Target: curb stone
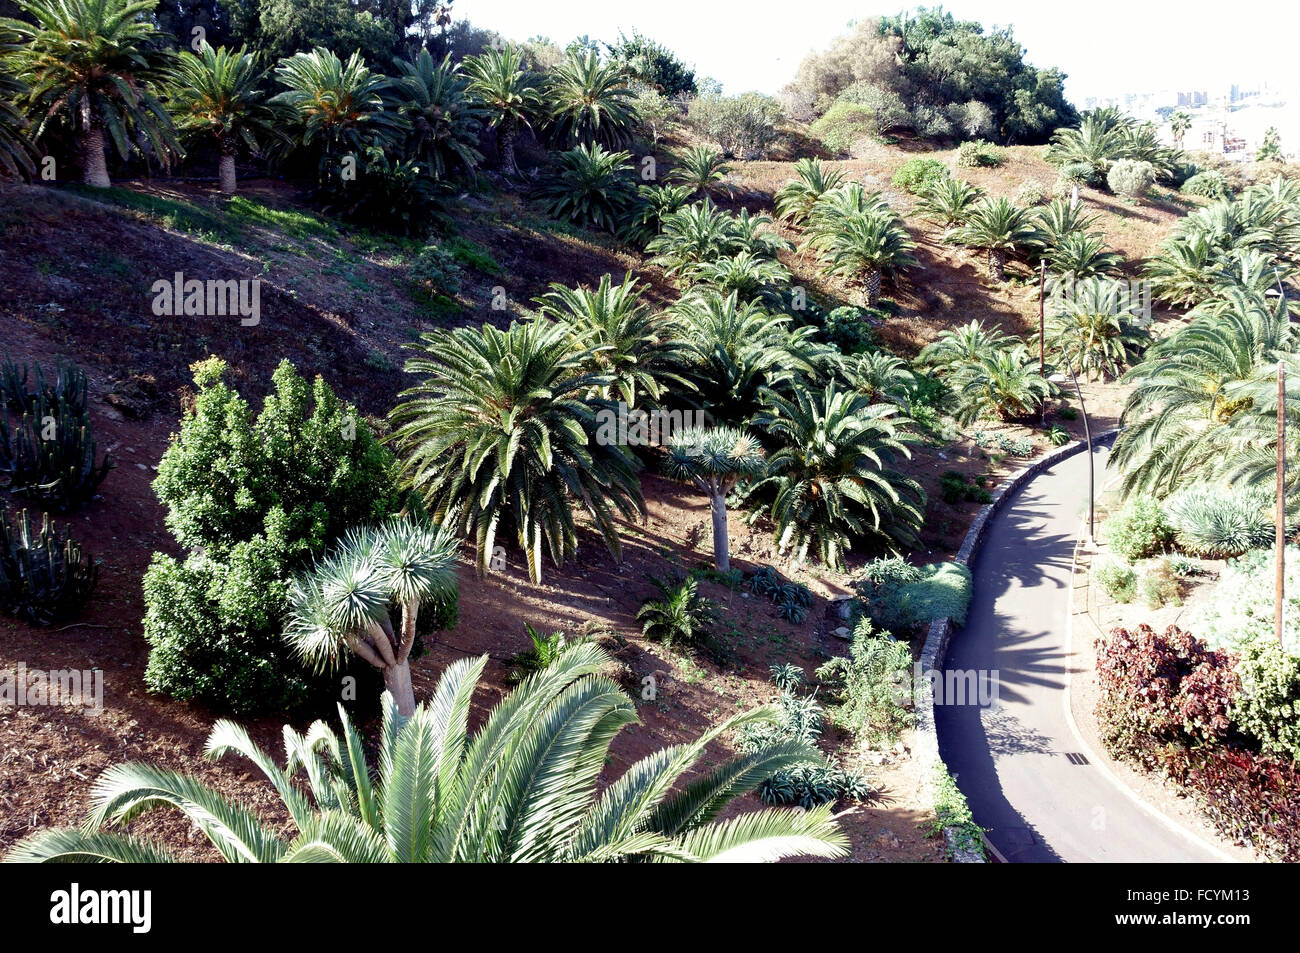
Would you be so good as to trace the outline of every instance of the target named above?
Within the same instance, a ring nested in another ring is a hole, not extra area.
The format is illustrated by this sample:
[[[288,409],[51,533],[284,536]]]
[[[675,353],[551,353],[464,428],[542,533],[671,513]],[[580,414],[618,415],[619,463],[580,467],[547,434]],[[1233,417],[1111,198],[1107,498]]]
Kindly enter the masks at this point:
[[[953,561],[969,566],[977,553],[992,518],[998,513],[1006,499],[1034,477],[1055,464],[1084,450],[1086,445],[1083,441],[1076,441],[1052,451],[1014,473],[994,494],[991,502],[980,508]],[[923,690],[917,691],[916,710],[915,749],[924,773],[925,787],[932,802],[934,794],[932,777],[937,766],[945,766],[940,755],[934,720],[933,682],[926,678]],[[950,618],[931,622],[919,659],[920,671],[941,673],[954,627]],[[949,827],[944,829],[944,837],[953,861],[959,863],[985,863],[985,859],[977,852],[955,848],[957,828]],[[1102,444],[1117,434],[1119,429],[1113,429],[1094,436],[1093,446]]]

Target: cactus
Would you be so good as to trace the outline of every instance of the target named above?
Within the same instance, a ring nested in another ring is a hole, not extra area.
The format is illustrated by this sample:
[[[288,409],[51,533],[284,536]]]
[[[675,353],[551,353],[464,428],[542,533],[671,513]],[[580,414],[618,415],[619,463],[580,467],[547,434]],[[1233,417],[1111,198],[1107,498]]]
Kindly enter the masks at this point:
[[[88,382],[85,372],[70,362],[58,361],[53,384],[48,383],[39,364],[17,364],[5,350],[0,366],[0,407],[6,407],[18,414],[34,411],[40,397],[50,404],[61,404],[74,413],[85,416],[88,409]],[[29,387],[29,379],[34,382]]]
[[[32,410],[22,415],[17,427],[11,430],[8,409],[2,411],[3,426],[0,430],[0,473],[8,473],[12,491],[39,501],[44,508],[59,512],[66,512],[77,508],[89,500],[114,465],[108,454],[96,464],[97,446],[90,432],[89,420],[84,401],[84,374],[81,383],[71,388],[65,396],[52,396],[43,389],[34,396]]]
[[[0,610],[36,625],[46,626],[75,617],[86,604],[97,582],[98,564],[74,541],[59,534],[52,525],[48,514],[43,514],[40,532],[33,534],[30,516],[26,510],[21,511],[15,530],[11,525],[7,508],[0,507]]]

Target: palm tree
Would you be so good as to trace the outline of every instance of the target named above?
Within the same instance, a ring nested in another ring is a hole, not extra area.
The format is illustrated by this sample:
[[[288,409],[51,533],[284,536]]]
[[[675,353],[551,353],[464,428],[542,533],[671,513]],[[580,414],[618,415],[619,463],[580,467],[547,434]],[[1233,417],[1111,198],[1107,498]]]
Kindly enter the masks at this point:
[[[576,505],[586,509],[615,559],[622,554],[613,511],[630,517],[643,511],[636,459],[626,447],[597,439],[599,411],[610,408],[594,394],[614,383],[610,377],[589,372],[596,355],[574,345],[570,327],[538,318],[503,330],[490,326],[433,331],[413,346],[420,354],[407,362],[406,371],[423,377],[391,415],[398,426],[393,438],[404,452],[404,480],[420,495],[436,518],[474,536],[479,576],[486,576],[502,522],[515,531],[533,582],[540,582],[544,547],[558,566],[577,551]]]
[[[260,87],[267,71],[259,66],[259,54],[211,47],[205,41],[196,53],[185,51],[179,54],[174,78],[170,86],[169,108],[176,117],[178,128],[184,131],[208,133],[215,137],[219,148],[219,185],[222,192],[232,194],[236,191],[236,157],[241,140],[252,153],[260,150],[258,137],[275,136],[272,112],[264,103]]]
[[[282,768],[236,724],[218,720],[205,746],[208,758],[239,754],[266,776],[291,820],[289,835],[190,776],[140,763],[110,768],[96,783],[93,808],[83,828],[46,831],[23,840],[5,859],[18,862],[93,861],[152,863],[174,861],[164,846],[110,829],[159,806],[179,810],[229,862],[423,863],[450,862],[772,861],[791,856],[844,857],[848,843],[826,806],[812,810],[769,809],[718,819],[728,804],[776,772],[819,757],[805,744],[788,741],[728,759],[688,783],[678,785],[714,742],[740,727],[774,721],[775,709],[761,709],[729,719],[690,743],[668,747],[643,758],[604,788],[599,782],[617,732],[637,720],[635,703],[600,671],[610,661],[595,645],[569,643],[550,666],[529,676],[494,707],[476,734],[469,733],[470,702],[488,657],[458,660],[446,668],[431,698],[407,719],[386,694],[375,771],[366,761],[364,741],[340,705],[341,735],[317,721],[306,735],[284,727],[286,767]]]
[[[1123,257],[1117,253],[1106,249],[1104,236],[1097,233],[1076,232],[1066,234],[1048,255],[1051,271],[1063,280],[1073,283],[1092,276],[1116,274],[1123,263]]]
[[[938,374],[947,374],[988,354],[1007,349],[1021,343],[1017,338],[1005,334],[998,328],[988,329],[980,322],[973,320],[966,325],[942,332],[936,339],[925,346],[917,357],[919,365],[933,367]]]
[[[509,176],[518,176],[515,152],[515,142],[520,128],[528,128],[541,108],[540,78],[525,68],[524,59],[518,48],[508,45],[499,50],[489,48],[479,55],[465,60],[465,70],[470,79],[469,89],[487,113],[489,125],[497,129],[502,169]]]
[[[882,276],[885,272],[893,273],[916,264],[916,259],[909,253],[915,246],[897,214],[890,209],[866,214],[852,214],[842,218],[823,215],[814,217],[810,225],[807,246],[815,250],[828,271],[862,283],[867,307],[875,308],[880,296]]]
[[[631,155],[625,151],[609,152],[599,145],[584,145],[556,154],[554,166],[546,175],[536,194],[539,199],[547,204],[547,211],[550,216],[616,233],[627,226],[629,213],[635,204],[636,188],[632,174]]]
[[[692,194],[706,198],[716,192],[718,183],[723,182],[731,169],[722,153],[706,145],[697,145],[687,149],[680,158],[679,164],[669,172],[667,179],[690,189]]]
[[[422,607],[452,604],[457,592],[455,571],[457,540],[442,527],[425,526],[408,519],[393,519],[379,526],[351,530],[314,568],[294,579],[285,636],[305,662],[321,671],[336,669],[344,651],[351,652],[380,671],[402,717],[415,714],[415,701],[408,660],[415,643],[418,614]],[[400,622],[395,627],[390,614],[394,608],[400,609]]]
[[[1185,112],[1180,110],[1173,113],[1170,119],[1171,130],[1175,143],[1178,148],[1182,148],[1183,140],[1186,133],[1190,130],[1192,123],[1192,119],[1190,115]]]
[[[1134,362],[1149,339],[1149,333],[1132,319],[1124,300],[1128,288],[1121,283],[1099,277],[1076,283],[1048,320],[1046,346],[1076,374],[1086,375],[1089,380],[1117,376],[1123,367]]]
[[[469,94],[469,81],[458,64],[453,65],[449,53],[440,63],[434,60],[427,49],[423,49],[414,61],[399,59],[394,62],[400,74],[392,90],[409,125],[406,150],[410,157],[427,164],[434,178],[442,178],[457,166],[471,173],[484,158],[477,148],[479,128],[485,113]]]
[[[1013,204],[1005,198],[985,199],[972,208],[965,223],[949,230],[945,236],[945,241],[987,251],[989,281],[1000,283],[1005,280],[1005,266],[1008,255],[1021,248],[1038,244],[1042,236],[1032,212]]]
[[[958,178],[945,176],[932,182],[922,191],[917,206],[920,212],[946,229],[965,222],[971,210],[985,196],[982,189]]]
[[[691,385],[678,374],[684,351],[675,323],[663,314],[654,312],[642,301],[636,278],[629,272],[619,286],[613,286],[611,275],[603,274],[596,288],[571,288],[555,282],[550,285],[550,291],[536,300],[541,314],[571,329],[574,348],[585,349],[591,356],[589,371],[609,380],[599,391],[607,399],[616,393],[629,408],[638,407],[641,394],[658,401],[671,384],[688,390]]]
[[[594,50],[571,52],[565,61],[555,66],[548,74],[544,90],[548,108],[548,129],[553,141],[562,148],[598,144],[613,149],[629,142],[638,118],[631,101],[633,94],[620,67],[613,63],[602,63]]]
[[[1206,234],[1196,233],[1184,239],[1169,238],[1162,245],[1162,254],[1146,261],[1142,275],[1150,283],[1153,297],[1164,300],[1177,307],[1193,305],[1209,297],[1213,290],[1221,257]]]
[[[858,355],[846,356],[842,361],[840,377],[849,391],[861,394],[871,405],[883,402],[901,403],[905,400],[909,389],[916,381],[916,375],[910,370],[906,361],[884,351],[867,351]]]
[[[1058,165],[1086,164],[1092,167],[1094,174],[1104,176],[1113,161],[1125,157],[1125,130],[1135,122],[1115,111],[1094,110],[1085,114],[1078,128],[1059,128],[1053,135],[1048,150],[1048,159]]]
[[[797,178],[789,181],[778,190],[774,196],[776,217],[797,227],[805,223],[817,201],[824,194],[840,185],[844,177],[844,172],[839,170],[827,170],[816,157],[806,157],[797,161],[794,168]]]
[[[993,351],[958,369],[953,377],[960,405],[957,417],[960,422],[967,424],[981,417],[1005,420],[1028,416],[1053,393],[1052,385],[1039,373],[1037,357],[1030,354],[1028,348],[1021,344],[1014,347]]]
[[[131,153],[133,135],[140,135],[163,164],[182,152],[172,123],[156,94],[167,78],[171,59],[150,19],[155,5],[147,0],[17,0],[19,8],[35,22],[8,20],[3,25],[25,43],[12,56],[20,77],[29,88],[25,100],[41,117],[32,138],[39,139],[51,122],[67,119],[79,141],[84,184],[105,188],[111,185],[105,158],[105,133],[124,159]]]
[[[674,479],[693,484],[709,497],[712,515],[715,568],[722,572],[730,571],[726,496],[739,481],[759,478],[765,470],[762,448],[752,436],[736,428],[723,426],[708,429],[694,428],[683,430],[674,435],[664,465],[665,472]]]
[[[769,457],[769,477],[755,485],[750,499],[762,500],[774,493],[768,514],[775,523],[778,552],[792,550],[801,563],[812,549],[825,565],[836,570],[855,539],[877,538],[892,548],[918,543],[917,531],[924,519],[925,493],[917,482],[894,469],[895,460],[911,456],[907,444],[914,439],[897,407],[889,404],[870,404],[865,396],[842,391],[833,383],[818,391],[796,388],[792,399],[767,391],[767,408],[759,421],[783,446]]]
[[[340,175],[337,165],[345,155],[360,156],[371,146],[392,144],[404,133],[404,124],[397,110],[387,108],[385,97],[391,88],[391,79],[369,70],[359,52],[353,53],[345,64],[329,49],[317,48],[281,60],[276,69],[277,79],[286,89],[271,100],[271,105],[288,109],[296,118],[300,126],[299,140],[304,147],[316,149],[319,157],[318,174],[322,182]]]
[[[35,170],[31,146],[27,138],[28,123],[15,104],[27,93],[27,87],[19,79],[0,69],[0,172],[16,177],[21,174],[30,174]],[[6,62],[17,50],[16,35],[0,25],[0,63]]]

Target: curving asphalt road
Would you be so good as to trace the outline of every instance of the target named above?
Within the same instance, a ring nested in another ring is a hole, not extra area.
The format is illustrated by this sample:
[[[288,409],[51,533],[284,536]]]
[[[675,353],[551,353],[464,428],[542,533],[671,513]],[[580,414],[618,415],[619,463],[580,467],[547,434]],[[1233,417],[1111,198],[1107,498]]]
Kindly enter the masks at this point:
[[[1086,507],[1088,480],[1086,451],[1070,456],[1028,482],[994,515],[973,566],[974,594],[966,626],[954,632],[945,666],[948,671],[998,672],[996,701],[989,704],[936,704],[935,719],[941,753],[995,850],[1009,862],[1201,862],[1225,860],[1224,856],[1142,804],[1084,750],[1067,717],[1067,676],[1068,600],[1074,542]],[[1098,485],[1103,483],[1106,449],[1095,450]]]

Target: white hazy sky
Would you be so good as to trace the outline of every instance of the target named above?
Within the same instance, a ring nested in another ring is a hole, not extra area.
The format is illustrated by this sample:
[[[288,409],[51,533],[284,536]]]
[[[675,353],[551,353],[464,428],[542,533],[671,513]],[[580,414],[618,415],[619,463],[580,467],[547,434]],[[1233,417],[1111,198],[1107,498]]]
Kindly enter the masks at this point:
[[[1058,66],[1068,74],[1067,95],[1076,103],[1088,96],[1157,89],[1214,89],[1234,81],[1250,86],[1262,80],[1281,90],[1300,86],[1297,44],[1300,40],[1300,4],[1251,0],[1188,0],[1184,2],[1129,0],[952,0],[942,5],[960,19],[977,20],[987,27],[1010,24],[1034,66]],[[554,0],[454,0],[453,15],[519,40],[542,34],[563,45],[583,33],[603,42],[634,28],[669,47],[701,74],[715,77],[730,94],[752,89],[773,93],[790,80],[801,58],[811,49],[822,49],[854,19],[899,12],[903,7],[886,7],[844,0]]]

